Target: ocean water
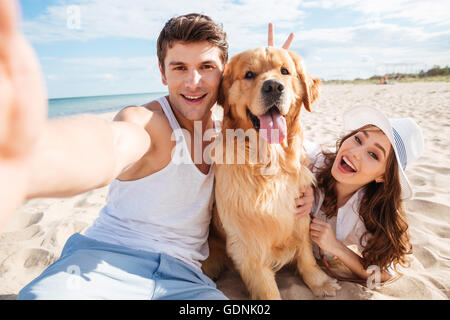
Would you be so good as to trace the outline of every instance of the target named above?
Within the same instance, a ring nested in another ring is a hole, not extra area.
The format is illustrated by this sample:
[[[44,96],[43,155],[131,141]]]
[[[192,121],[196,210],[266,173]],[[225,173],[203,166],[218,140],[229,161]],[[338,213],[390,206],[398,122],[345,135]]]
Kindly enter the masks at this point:
[[[156,92],[152,93],[129,94],[113,95],[65,98],[59,98],[49,99],[49,103],[48,118],[54,118],[67,116],[84,113],[92,113],[96,114],[100,113],[113,112],[117,111],[126,106],[131,105],[141,105],[167,94],[167,92]]]

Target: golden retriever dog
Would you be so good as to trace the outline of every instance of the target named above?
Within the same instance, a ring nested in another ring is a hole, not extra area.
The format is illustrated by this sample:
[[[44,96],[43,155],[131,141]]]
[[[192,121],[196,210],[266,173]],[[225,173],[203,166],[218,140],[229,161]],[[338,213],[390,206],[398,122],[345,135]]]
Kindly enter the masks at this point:
[[[253,299],[281,299],[275,279],[275,272],[288,263],[296,261],[297,269],[313,293],[318,296],[335,295],[340,288],[336,281],[323,272],[314,259],[309,232],[310,217],[295,218],[295,198],[299,197],[300,187],[310,186],[314,179],[307,166],[307,158],[302,145],[303,139],[300,122],[300,110],[303,105],[309,112],[312,103],[318,96],[319,80],[313,78],[304,70],[301,58],[291,51],[272,47],[264,47],[245,51],[233,57],[225,68],[218,101],[223,107],[224,113],[221,142],[217,144],[213,157],[215,169],[215,203],[209,238],[210,256],[202,264],[203,272],[215,280],[225,265],[234,265],[239,272]],[[244,159],[239,154],[239,138],[244,148]],[[258,149],[256,162],[251,154],[256,145]],[[240,134],[230,135],[229,132],[235,132],[240,130]],[[243,140],[242,132],[248,133]]]

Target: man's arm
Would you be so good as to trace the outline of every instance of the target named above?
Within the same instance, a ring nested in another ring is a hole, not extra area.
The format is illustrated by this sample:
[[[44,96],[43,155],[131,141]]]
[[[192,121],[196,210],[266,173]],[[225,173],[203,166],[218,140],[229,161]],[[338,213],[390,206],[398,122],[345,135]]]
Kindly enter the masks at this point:
[[[26,195],[27,199],[38,197],[64,197],[76,195],[90,190],[108,185],[113,180],[125,169],[137,161],[146,153],[150,146],[150,136],[141,124],[134,122],[130,115],[129,108],[125,108],[115,117],[116,121],[110,122],[92,115],[83,115],[75,117],[51,120],[47,121],[32,158],[30,170],[30,176]]]
[[[131,164],[139,160],[150,147],[150,137],[141,124],[125,117],[118,116],[117,121],[112,123],[94,116],[82,116],[47,121],[47,101],[44,83],[37,57],[17,26],[18,2],[13,0],[0,0],[0,187],[0,230],[10,216],[24,200],[36,197],[70,196],[106,185]],[[130,108],[125,108],[127,114]]]

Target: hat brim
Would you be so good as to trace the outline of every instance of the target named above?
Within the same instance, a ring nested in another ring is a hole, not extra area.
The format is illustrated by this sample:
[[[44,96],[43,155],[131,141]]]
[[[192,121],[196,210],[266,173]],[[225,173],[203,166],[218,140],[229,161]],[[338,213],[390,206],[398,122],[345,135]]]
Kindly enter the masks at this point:
[[[413,194],[412,187],[402,167],[396,146],[391,125],[388,118],[379,110],[375,108],[367,106],[355,106],[346,110],[343,115],[344,129],[347,131],[355,130],[369,124],[376,126],[383,131],[388,138],[394,150],[398,165],[399,178],[402,192],[401,195],[402,200],[411,198]]]

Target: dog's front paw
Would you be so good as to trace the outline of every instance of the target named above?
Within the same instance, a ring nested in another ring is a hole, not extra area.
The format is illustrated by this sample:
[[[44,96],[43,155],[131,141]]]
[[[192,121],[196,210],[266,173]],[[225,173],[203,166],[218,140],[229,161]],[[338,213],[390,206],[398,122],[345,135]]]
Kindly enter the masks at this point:
[[[338,283],[337,280],[329,277],[320,285],[315,285],[311,286],[312,293],[316,296],[322,297],[329,296],[336,296],[337,291],[341,289],[341,287]]]

